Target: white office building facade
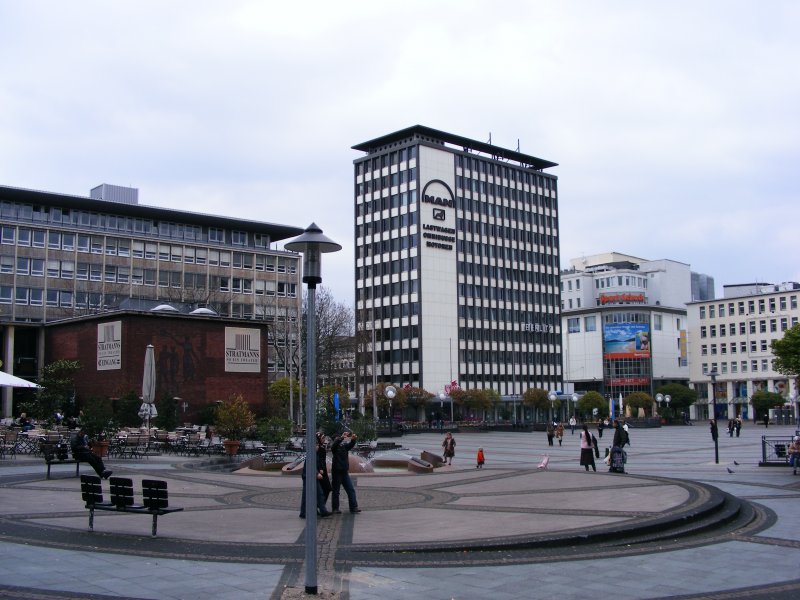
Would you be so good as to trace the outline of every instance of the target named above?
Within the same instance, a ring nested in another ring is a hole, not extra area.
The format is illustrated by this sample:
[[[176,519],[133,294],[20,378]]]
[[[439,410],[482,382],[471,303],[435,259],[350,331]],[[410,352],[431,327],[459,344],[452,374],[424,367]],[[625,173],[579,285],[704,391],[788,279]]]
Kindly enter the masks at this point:
[[[571,259],[571,267],[561,273],[562,297],[562,323],[566,393],[596,391],[610,400],[639,391],[651,394],[659,386],[670,383],[688,384],[687,323],[686,303],[690,301],[692,274],[688,265],[670,260],[648,260],[615,252]]]
[[[463,389],[493,389],[516,408],[520,395],[530,388],[558,389],[561,384],[560,302],[558,280],[559,251],[557,178],[543,170],[557,165],[549,161],[417,125],[353,147],[367,154],[355,161],[355,217],[356,327],[361,338],[368,341],[359,352],[358,394],[362,398],[375,382],[414,386],[438,395],[455,385]]]
[[[756,391],[762,390],[781,394],[785,400],[785,410],[796,423],[798,391],[795,380],[774,370],[771,341],[782,338],[788,329],[798,324],[800,317],[800,283],[790,282],[779,284],[754,283],[724,286],[723,299],[692,303],[688,307],[689,329],[690,378],[701,397],[699,418],[713,416],[716,403],[716,417],[723,420],[735,417],[751,420],[754,416],[750,399]],[[712,372],[714,384],[712,389]]]

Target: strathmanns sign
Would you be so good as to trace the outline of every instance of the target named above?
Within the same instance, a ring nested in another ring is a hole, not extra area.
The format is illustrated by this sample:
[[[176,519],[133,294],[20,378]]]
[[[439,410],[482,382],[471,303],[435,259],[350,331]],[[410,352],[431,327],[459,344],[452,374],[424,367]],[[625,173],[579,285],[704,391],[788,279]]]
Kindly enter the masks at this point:
[[[639,303],[644,304],[646,301],[644,293],[620,293],[618,294],[600,294],[599,298],[602,306],[609,303]]]

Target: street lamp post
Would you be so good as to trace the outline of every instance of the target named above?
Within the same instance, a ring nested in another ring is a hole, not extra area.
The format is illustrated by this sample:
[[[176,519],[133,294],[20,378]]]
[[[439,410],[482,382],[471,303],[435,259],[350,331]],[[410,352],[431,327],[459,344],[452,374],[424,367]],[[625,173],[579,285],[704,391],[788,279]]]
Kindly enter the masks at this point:
[[[713,420],[716,425],[717,414],[716,405],[716,378],[718,374],[715,368],[709,372],[709,376],[711,380],[712,394],[712,400]],[[715,463],[719,464],[718,435],[714,435],[713,437],[715,452]]]
[[[554,404],[558,397],[556,393],[555,392],[551,392],[548,394],[548,398],[550,402],[551,406],[551,413],[550,417],[551,423],[554,422]]]
[[[663,403],[666,403],[666,408],[669,409],[669,404],[671,400],[671,395],[665,395],[658,393],[655,397],[659,407],[663,407]]]
[[[384,387],[384,394],[387,398],[389,402],[389,436],[391,437],[392,433],[393,423],[392,400],[396,395],[397,391],[395,387],[391,385]]]
[[[577,403],[579,399],[579,397],[577,393],[573,393],[571,397],[571,398],[573,402],[573,408],[572,415],[574,418],[577,408]]]
[[[288,251],[303,253],[303,282],[307,284],[308,292],[307,314],[306,318],[307,328],[306,344],[307,356],[307,369],[306,378],[307,388],[306,411],[306,465],[305,482],[306,496],[305,559],[306,563],[305,584],[305,593],[317,595],[317,551],[316,528],[317,523],[316,490],[317,483],[316,446],[316,335],[315,292],[317,284],[321,283],[321,254],[341,251],[342,246],[326,237],[316,223],[311,223],[302,234],[284,246]]]

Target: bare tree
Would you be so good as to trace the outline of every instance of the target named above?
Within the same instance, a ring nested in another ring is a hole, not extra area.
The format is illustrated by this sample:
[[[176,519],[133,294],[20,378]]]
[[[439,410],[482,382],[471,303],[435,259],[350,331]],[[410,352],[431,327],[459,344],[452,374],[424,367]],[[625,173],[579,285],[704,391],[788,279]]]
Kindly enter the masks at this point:
[[[337,302],[330,291],[326,288],[319,286],[316,292],[316,330],[315,335],[317,354],[317,375],[330,382],[334,380],[334,375],[341,357],[345,354],[354,352],[353,339],[354,320],[352,311],[347,305]],[[303,297],[303,315],[307,314],[308,307],[307,300],[307,294]],[[306,339],[306,322],[304,319],[302,338],[304,344]]]

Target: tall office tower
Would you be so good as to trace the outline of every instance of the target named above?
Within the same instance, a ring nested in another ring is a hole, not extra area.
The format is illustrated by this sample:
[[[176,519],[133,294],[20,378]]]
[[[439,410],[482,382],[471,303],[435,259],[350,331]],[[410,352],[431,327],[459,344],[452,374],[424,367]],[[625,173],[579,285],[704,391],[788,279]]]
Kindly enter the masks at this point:
[[[414,126],[352,147],[366,154],[354,161],[355,211],[356,330],[361,340],[357,360],[358,396],[363,399],[376,382],[419,387],[438,396],[455,384],[463,389],[493,389],[516,411],[520,395],[530,388],[561,389],[561,339],[557,178],[543,171],[557,163],[426,127]]]

